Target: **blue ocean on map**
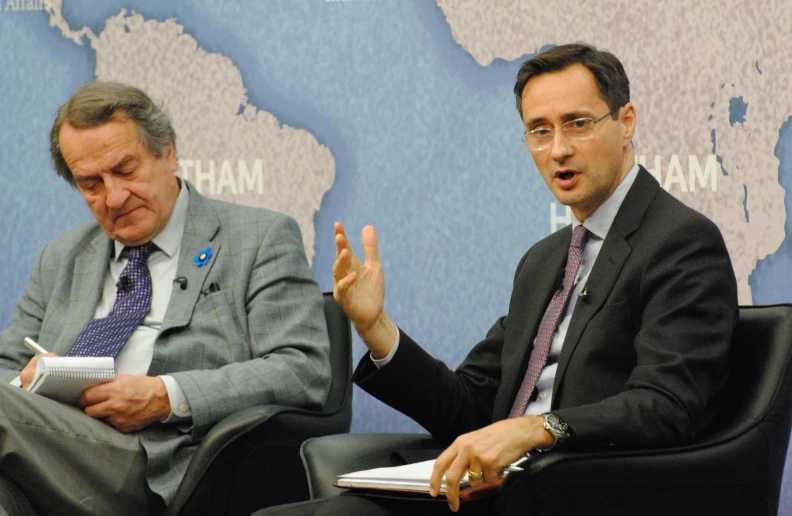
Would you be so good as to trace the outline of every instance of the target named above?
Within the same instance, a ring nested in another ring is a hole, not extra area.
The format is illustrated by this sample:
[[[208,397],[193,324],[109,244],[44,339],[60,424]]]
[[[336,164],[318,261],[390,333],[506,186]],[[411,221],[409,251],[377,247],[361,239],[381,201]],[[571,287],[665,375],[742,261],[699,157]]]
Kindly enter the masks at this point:
[[[88,27],[99,36],[107,20],[127,8],[150,20],[175,19],[204,51],[226,55],[240,71],[250,105],[274,115],[282,124],[310,132],[335,157],[336,177],[314,220],[316,238],[313,270],[323,290],[332,290],[331,266],[334,259],[333,222],[344,221],[353,245],[359,250],[361,228],[368,223],[376,226],[388,282],[387,310],[417,342],[435,344],[433,354],[453,368],[498,317],[507,311],[513,272],[523,252],[550,232],[551,197],[521,140],[523,128],[516,110],[512,88],[522,58],[481,66],[455,41],[441,9],[432,1],[360,0],[356,1],[284,0],[225,2],[198,0],[190,2],[64,0],[63,15],[72,30]],[[81,46],[65,38],[58,28],[49,26],[47,13],[0,10],[0,118],[6,122],[0,151],[0,200],[4,213],[2,278],[6,294],[0,298],[0,321],[4,327],[10,321],[37,251],[51,239],[91,217],[79,195],[53,174],[48,155],[48,134],[56,110],[79,86],[95,77],[96,55],[85,37]],[[792,302],[792,242],[787,238],[777,251],[759,262],[750,279],[754,304]],[[354,431],[423,431],[416,424],[356,389]],[[781,162],[777,179],[786,190],[792,189],[792,123],[780,128],[775,154]],[[749,122],[754,106],[737,96],[730,105],[730,124]],[[355,361],[364,353],[363,343],[355,341]]]

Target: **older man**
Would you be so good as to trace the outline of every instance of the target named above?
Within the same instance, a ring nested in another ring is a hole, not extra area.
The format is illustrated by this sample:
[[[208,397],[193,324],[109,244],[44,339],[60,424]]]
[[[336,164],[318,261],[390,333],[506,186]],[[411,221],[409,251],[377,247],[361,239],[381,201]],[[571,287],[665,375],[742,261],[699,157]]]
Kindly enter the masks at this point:
[[[324,401],[329,384],[328,344],[321,294],[309,268],[296,222],[285,215],[206,199],[177,175],[176,137],[167,115],[143,92],[127,85],[98,82],[87,84],[60,108],[51,133],[51,149],[56,171],[81,193],[95,219],[47,244],[38,255],[13,323],[0,335],[0,378],[28,386],[39,358],[22,344],[30,336],[55,355],[114,355],[119,379],[86,389],[74,408],[8,385],[0,387],[0,472],[20,487],[30,501],[44,514],[151,514],[160,511],[174,493],[201,438],[221,419],[240,409],[260,404],[318,405]]]
[[[506,466],[534,449],[661,446],[689,443],[705,432],[716,411],[730,366],[729,348],[737,313],[736,279],[721,234],[712,222],[667,194],[646,170],[636,165],[632,143],[637,113],[629,98],[629,81],[617,57],[584,44],[558,46],[523,63],[514,89],[525,132],[525,143],[540,173],[557,200],[571,207],[574,223],[532,246],[518,264],[508,314],[499,319],[454,372],[431,357],[391,321],[383,308],[385,285],[374,228],[363,228],[364,264],[352,253],[341,225],[336,226],[335,294],[370,350],[353,378],[364,390],[415,419],[449,447],[438,457],[430,482],[435,496],[445,474],[449,506],[459,511],[458,486],[466,473],[474,484],[495,484]],[[429,514],[442,513],[435,503],[417,505],[345,497],[283,510],[283,514]],[[472,504],[464,510],[471,514],[488,514],[490,506]]]

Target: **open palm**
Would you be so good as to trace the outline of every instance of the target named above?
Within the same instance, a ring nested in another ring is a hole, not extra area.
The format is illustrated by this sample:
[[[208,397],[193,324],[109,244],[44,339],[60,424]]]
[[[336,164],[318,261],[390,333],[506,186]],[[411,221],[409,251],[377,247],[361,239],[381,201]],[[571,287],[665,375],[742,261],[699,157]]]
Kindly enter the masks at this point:
[[[378,253],[376,230],[371,226],[366,226],[362,232],[362,241],[366,263],[361,262],[352,250],[346,237],[343,225],[336,223],[335,227],[337,258],[333,268],[334,280],[334,296],[352,322],[359,334],[363,335],[371,329],[383,312],[385,289],[384,273]]]

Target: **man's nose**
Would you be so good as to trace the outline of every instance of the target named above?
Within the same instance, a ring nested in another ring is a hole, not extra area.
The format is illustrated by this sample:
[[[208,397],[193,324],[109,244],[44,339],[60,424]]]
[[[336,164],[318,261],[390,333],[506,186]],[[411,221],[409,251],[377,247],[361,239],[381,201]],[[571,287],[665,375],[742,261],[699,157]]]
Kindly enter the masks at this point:
[[[115,179],[111,179],[107,181],[105,186],[106,190],[106,204],[109,209],[118,209],[122,207],[130,195],[128,190],[126,188],[124,182]]]
[[[554,132],[550,150],[552,159],[558,162],[564,162],[573,152],[573,147],[569,139],[562,129],[559,128]]]

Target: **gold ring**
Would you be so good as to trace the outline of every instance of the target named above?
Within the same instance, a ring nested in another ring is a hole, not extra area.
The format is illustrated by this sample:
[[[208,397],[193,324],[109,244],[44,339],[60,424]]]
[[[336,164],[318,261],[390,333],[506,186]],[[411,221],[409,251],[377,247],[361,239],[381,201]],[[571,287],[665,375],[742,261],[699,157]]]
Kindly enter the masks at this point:
[[[483,476],[483,471],[478,472],[474,472],[469,469],[468,470],[468,475],[469,479],[477,480],[482,478]]]

